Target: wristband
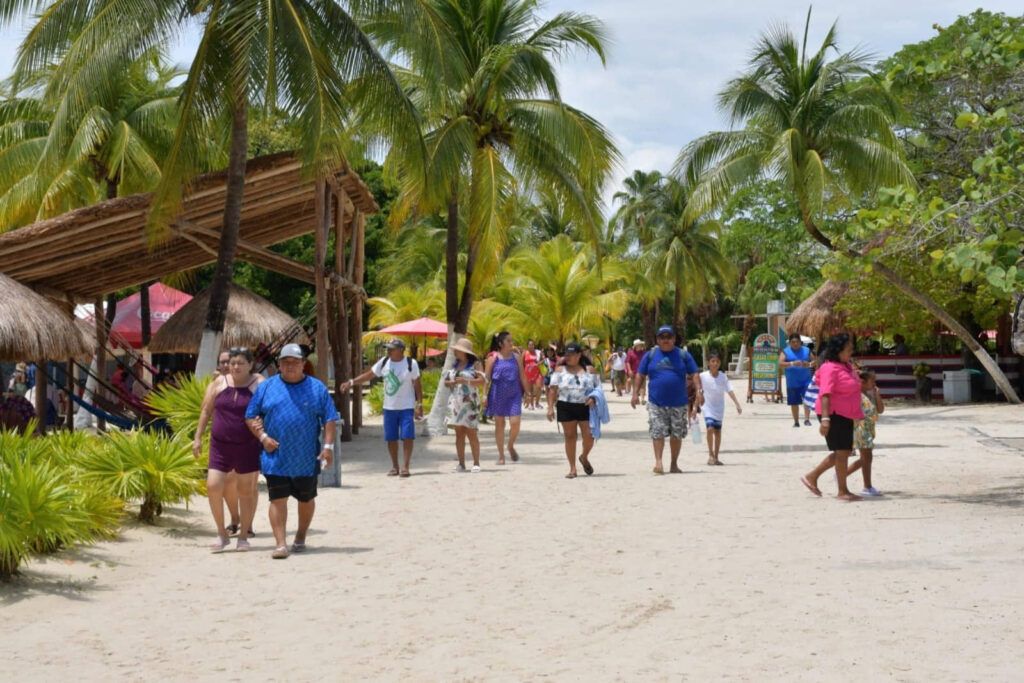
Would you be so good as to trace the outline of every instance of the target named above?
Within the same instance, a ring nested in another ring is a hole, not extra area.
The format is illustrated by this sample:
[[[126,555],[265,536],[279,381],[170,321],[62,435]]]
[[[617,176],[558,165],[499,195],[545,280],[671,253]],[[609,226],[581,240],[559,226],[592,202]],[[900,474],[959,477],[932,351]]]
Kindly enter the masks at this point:
[[[823,424],[832,422],[830,418],[822,418],[821,421]]]
[[[328,450],[333,452],[336,445],[332,444],[325,444],[322,446],[322,450]]]
[[[268,434],[264,431],[263,433],[262,431],[258,438],[259,441],[262,442],[267,438],[268,438]]]

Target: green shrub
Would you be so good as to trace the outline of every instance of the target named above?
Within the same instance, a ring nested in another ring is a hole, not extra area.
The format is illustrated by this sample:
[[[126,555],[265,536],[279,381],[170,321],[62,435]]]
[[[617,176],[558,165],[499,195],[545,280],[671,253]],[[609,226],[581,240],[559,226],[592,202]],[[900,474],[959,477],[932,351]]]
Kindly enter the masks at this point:
[[[421,375],[421,381],[423,393],[423,406],[424,414],[428,414],[431,410],[434,397],[440,380],[441,372],[439,371],[424,371]],[[366,400],[369,405],[372,414],[382,414],[384,394],[383,393],[383,382],[378,382],[371,389],[366,396]]]
[[[202,492],[204,479],[201,463],[193,457],[190,440],[180,433],[170,438],[154,433],[134,431],[130,432],[111,432],[96,448],[86,452],[81,463],[83,480],[125,501],[140,501],[139,519],[150,524],[161,511],[164,504],[187,501],[191,496]]]
[[[120,521],[122,503],[107,492],[84,482],[75,466],[68,465],[60,444],[76,443],[88,448],[88,438],[43,438],[0,431],[0,579],[9,579],[30,556],[115,535]]]
[[[198,378],[194,374],[179,379],[176,386],[166,382],[146,397],[147,403],[157,417],[165,419],[175,434],[183,434],[191,438],[196,433],[204,395],[213,377]]]

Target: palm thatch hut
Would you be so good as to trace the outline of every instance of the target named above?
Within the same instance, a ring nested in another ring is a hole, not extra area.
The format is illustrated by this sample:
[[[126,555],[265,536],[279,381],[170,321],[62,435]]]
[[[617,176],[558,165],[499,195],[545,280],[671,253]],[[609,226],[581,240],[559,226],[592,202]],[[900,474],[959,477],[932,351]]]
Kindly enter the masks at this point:
[[[845,329],[847,313],[836,308],[840,300],[851,289],[848,282],[826,281],[816,292],[804,301],[788,316],[785,327],[788,333],[797,333],[820,340]]]
[[[223,332],[222,343],[223,348],[238,347],[256,348],[261,343],[269,343],[280,337],[285,330],[298,326],[297,322],[286,313],[263,298],[245,288],[232,284]],[[209,304],[209,288],[200,293],[178,311],[160,328],[151,341],[150,350],[155,353],[197,353],[199,349]],[[308,345],[310,339],[301,331],[295,342]]]
[[[91,355],[91,350],[87,339],[69,313],[65,313],[53,302],[0,272],[0,289],[4,294],[0,299],[0,361],[10,362],[19,361],[54,360]]]

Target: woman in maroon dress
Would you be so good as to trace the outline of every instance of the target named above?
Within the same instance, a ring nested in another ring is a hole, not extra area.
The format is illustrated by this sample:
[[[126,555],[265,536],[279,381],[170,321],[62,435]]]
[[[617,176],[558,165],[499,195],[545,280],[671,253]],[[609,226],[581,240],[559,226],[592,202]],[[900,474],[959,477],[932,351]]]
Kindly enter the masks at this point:
[[[207,485],[209,502],[219,537],[210,547],[215,552],[222,552],[229,544],[229,535],[224,523],[223,501],[225,482],[229,474],[235,472],[237,479],[241,527],[239,531],[236,549],[242,552],[249,549],[249,537],[257,502],[257,481],[260,465],[261,445],[246,425],[244,415],[256,387],[263,379],[262,375],[252,373],[253,356],[247,348],[230,348],[228,373],[215,378],[207,389],[202,408],[192,451],[198,458],[202,447],[202,437],[212,416],[212,422]]]

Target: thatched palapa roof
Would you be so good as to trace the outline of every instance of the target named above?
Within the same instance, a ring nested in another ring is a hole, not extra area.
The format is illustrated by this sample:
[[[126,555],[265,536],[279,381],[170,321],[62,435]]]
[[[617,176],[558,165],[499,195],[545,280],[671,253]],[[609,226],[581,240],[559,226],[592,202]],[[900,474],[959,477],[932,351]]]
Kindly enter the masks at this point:
[[[49,300],[0,272],[0,291],[4,294],[0,299],[0,361],[10,362],[44,360],[57,360],[91,354],[88,342],[73,318]]]
[[[845,312],[836,310],[836,306],[845,294],[849,291],[850,285],[846,282],[826,281],[815,293],[800,304],[788,317],[786,323],[786,332],[797,333],[820,340],[845,329],[846,317]]]
[[[229,300],[222,340],[222,348],[243,346],[255,349],[259,344],[272,342],[286,329],[296,324],[295,320],[265,299],[242,287],[231,284]],[[151,341],[150,350],[155,353],[198,353],[207,314],[210,292],[208,288],[196,296],[178,311],[160,328]],[[310,342],[303,333],[295,342],[305,344]]]
[[[142,194],[112,199],[0,234],[0,266],[7,275],[49,296],[69,297],[78,302],[91,302],[102,295],[217,261],[228,175],[224,171],[201,176],[187,186],[179,214],[172,222],[166,239],[154,247],[146,229],[152,195]],[[237,258],[311,284],[315,283],[314,268],[273,251],[267,247],[315,230],[317,183],[292,153],[282,153],[250,160],[247,164]],[[379,210],[371,192],[354,171],[343,167],[325,179],[343,206],[345,232],[350,235],[356,214],[371,214]]]

